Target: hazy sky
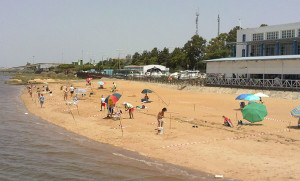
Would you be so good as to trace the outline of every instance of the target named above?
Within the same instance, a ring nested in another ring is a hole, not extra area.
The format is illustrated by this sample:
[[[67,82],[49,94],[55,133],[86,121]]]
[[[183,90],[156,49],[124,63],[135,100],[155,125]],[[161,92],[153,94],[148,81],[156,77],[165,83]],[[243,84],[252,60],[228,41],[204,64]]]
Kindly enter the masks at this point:
[[[171,51],[175,47],[182,47],[195,33],[195,13],[199,7],[199,35],[209,40],[217,35],[217,15],[220,14],[221,20],[221,32],[227,32],[239,23],[237,19],[241,19],[242,28],[254,28],[264,23],[270,25],[300,22],[299,10],[300,0],[0,0],[0,67],[8,67],[24,65],[28,62],[49,62],[70,63],[82,58],[87,62],[91,59],[98,61],[110,57],[118,57],[120,51],[120,57],[144,50],[152,50],[155,46],[159,49],[169,46]]]

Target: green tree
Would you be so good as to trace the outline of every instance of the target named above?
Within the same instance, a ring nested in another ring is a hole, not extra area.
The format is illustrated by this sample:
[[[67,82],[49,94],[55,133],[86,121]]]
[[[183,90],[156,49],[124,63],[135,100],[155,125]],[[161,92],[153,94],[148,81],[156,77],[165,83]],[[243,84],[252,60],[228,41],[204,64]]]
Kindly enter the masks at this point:
[[[230,42],[236,42],[237,33],[237,29],[238,30],[242,28],[239,26],[237,26],[235,27],[229,31],[227,38],[227,40],[225,41]]]
[[[195,35],[185,44],[183,49],[187,56],[187,61],[185,67],[185,68],[189,69],[190,68],[196,69],[194,68],[200,68],[196,66],[201,59],[204,55],[205,52],[206,40],[199,36],[200,35]]]
[[[138,65],[138,63],[140,59],[141,55],[137,52],[132,56],[132,64],[134,65]]]
[[[170,67],[168,67],[172,70],[170,71],[181,70],[183,66],[184,67],[185,67],[187,60],[186,52],[185,54],[181,48],[175,48],[171,54],[170,55]]]
[[[165,47],[162,51],[160,51],[158,55],[158,59],[157,61],[159,65],[163,65],[168,67],[169,63],[169,49]]]
[[[228,47],[226,45],[226,41],[228,37],[228,35],[227,33],[223,33],[218,36],[219,37],[213,38],[209,41],[209,43],[206,48],[206,52],[205,59],[212,59],[228,57],[230,55],[230,51]]]

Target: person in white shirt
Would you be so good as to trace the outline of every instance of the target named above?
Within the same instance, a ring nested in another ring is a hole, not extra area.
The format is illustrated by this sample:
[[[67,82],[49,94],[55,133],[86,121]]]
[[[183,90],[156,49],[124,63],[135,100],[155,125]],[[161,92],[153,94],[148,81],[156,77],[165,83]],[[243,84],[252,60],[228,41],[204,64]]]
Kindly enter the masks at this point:
[[[71,98],[74,92],[74,88],[71,84],[71,87],[69,89],[71,96]]]
[[[99,111],[102,111],[102,107],[104,107],[105,110],[105,104],[106,106],[105,101],[105,99],[103,95],[101,97],[101,110]]]
[[[130,119],[134,119],[133,114],[134,108],[130,103],[124,102],[123,105],[125,105],[125,111],[127,111],[128,109],[129,113]]]

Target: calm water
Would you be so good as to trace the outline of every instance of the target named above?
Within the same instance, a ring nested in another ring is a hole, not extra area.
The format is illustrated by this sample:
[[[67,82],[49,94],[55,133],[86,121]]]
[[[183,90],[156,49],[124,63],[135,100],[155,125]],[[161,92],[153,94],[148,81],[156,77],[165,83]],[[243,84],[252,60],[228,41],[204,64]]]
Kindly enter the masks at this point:
[[[4,84],[4,80],[8,78],[0,75],[0,180],[78,180],[171,180],[214,180],[213,176],[207,174],[185,169],[168,164],[147,159],[135,153],[119,149],[114,147],[89,140],[85,138],[68,132],[63,129],[29,114],[23,114],[27,112],[19,96],[23,88]]]

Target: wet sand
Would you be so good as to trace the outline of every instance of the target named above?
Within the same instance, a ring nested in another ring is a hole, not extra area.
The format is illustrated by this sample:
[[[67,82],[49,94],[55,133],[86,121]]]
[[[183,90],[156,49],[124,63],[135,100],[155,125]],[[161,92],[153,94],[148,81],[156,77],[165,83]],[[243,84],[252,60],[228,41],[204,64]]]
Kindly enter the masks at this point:
[[[49,86],[53,93],[52,97],[46,93],[44,108],[40,108],[35,92],[32,99],[26,90],[21,97],[30,112],[67,130],[99,142],[106,143],[129,150],[138,152],[142,155],[181,166],[227,177],[245,180],[300,180],[300,129],[296,128],[298,119],[290,117],[289,111],[299,105],[299,100],[290,100],[278,98],[263,98],[268,110],[268,115],[264,121],[251,125],[237,126],[237,120],[243,118],[239,106],[239,102],[235,100],[236,94],[211,93],[183,90],[177,90],[177,87],[150,83],[103,79],[107,83],[104,89],[97,89],[99,80],[92,80],[93,89],[89,86],[87,96],[83,97],[79,96],[78,109],[73,105],[67,106],[63,98],[63,93],[60,89],[61,85],[72,85],[76,88],[86,88],[86,81],[74,81],[55,83],[49,82]],[[109,96],[113,80],[117,83],[117,92],[123,95],[116,106],[123,111],[122,118],[123,130],[119,128],[120,122],[109,119],[105,119],[107,111],[100,112],[100,95]],[[141,101],[142,96],[141,92],[145,87],[156,92],[149,95],[151,103],[144,104],[147,109],[134,109],[134,119],[129,119],[129,115],[124,109],[123,102],[128,102],[135,106],[143,105]],[[169,110],[165,114],[164,135],[157,135],[155,130],[157,126],[156,115],[164,106]],[[229,117],[234,124],[233,128],[223,126],[223,115]],[[89,97],[89,92],[95,93]],[[70,94],[67,100],[71,101]]]

